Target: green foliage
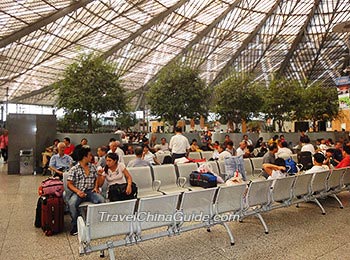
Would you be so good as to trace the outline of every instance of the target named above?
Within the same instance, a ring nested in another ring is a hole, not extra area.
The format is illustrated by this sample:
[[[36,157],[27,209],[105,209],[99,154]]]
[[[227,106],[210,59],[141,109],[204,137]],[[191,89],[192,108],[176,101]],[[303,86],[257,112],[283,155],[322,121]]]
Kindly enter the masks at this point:
[[[339,102],[344,104],[345,106],[350,107],[350,98],[346,96],[347,97],[341,97],[339,98]]]
[[[119,127],[122,129],[127,129],[136,125],[138,120],[137,121],[136,116],[134,113],[128,112],[124,112],[122,113],[121,113],[115,118],[117,127]]]
[[[238,124],[242,122],[242,120],[248,121],[253,115],[259,112],[262,105],[262,100],[258,85],[252,83],[250,77],[244,74],[234,74],[229,78],[216,87],[214,91],[214,98],[213,102],[214,106],[214,111],[220,115],[223,119],[228,121],[234,122]]]
[[[87,122],[87,120],[83,113],[79,111],[71,112],[65,111],[65,113],[64,117],[57,120],[57,123],[58,131],[66,133],[70,132],[73,133],[84,133],[88,131]],[[94,130],[94,132],[97,128],[101,127],[101,123],[98,118],[93,118],[92,123],[92,127]]]
[[[266,117],[270,118],[277,122],[279,127],[278,131],[282,131],[283,122],[292,120],[296,117],[300,117],[300,115],[295,115],[304,109],[301,101],[303,89],[297,81],[277,78],[278,79],[273,79],[268,87],[265,91],[263,96],[264,98],[264,103],[263,107],[262,112],[266,114]]]
[[[339,113],[339,103],[337,89],[334,87],[326,87],[321,84],[314,84],[305,89],[302,96],[302,102],[304,105],[303,117],[305,119],[313,121],[315,127],[317,121],[323,121],[327,120],[330,121],[338,117]]]
[[[93,54],[89,54],[80,56],[78,61],[68,66],[64,72],[64,79],[56,84],[56,88],[58,91],[58,108],[64,108],[68,114],[72,114],[79,113],[82,120],[86,120],[88,124],[88,131],[93,132],[93,116],[97,117],[102,114],[108,111],[115,111],[119,113],[123,112],[126,107],[126,103],[125,92],[120,83],[118,76],[114,73],[115,68],[112,64],[105,61],[100,57],[96,56]]]
[[[177,121],[185,117],[190,118],[198,118],[202,115],[206,115],[208,112],[209,97],[210,98],[208,89],[199,76],[199,71],[179,63],[175,62],[168,65],[161,70],[155,82],[151,84],[147,95],[147,99],[152,114],[160,117],[165,120],[173,123],[173,126],[176,126]]]

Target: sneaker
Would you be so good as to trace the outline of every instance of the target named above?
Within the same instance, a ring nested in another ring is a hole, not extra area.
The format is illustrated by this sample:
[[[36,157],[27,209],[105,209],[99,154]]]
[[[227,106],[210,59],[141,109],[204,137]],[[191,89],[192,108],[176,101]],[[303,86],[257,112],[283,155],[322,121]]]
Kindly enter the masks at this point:
[[[78,234],[77,228],[75,227],[76,228],[72,228],[71,232],[70,230],[70,235],[75,236]]]

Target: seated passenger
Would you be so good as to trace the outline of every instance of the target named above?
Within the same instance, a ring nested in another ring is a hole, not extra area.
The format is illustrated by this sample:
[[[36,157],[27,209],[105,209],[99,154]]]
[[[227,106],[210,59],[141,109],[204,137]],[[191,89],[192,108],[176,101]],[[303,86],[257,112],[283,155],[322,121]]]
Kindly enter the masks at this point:
[[[226,144],[226,151],[227,151],[233,156],[237,155],[236,154],[236,149],[234,148],[233,141],[228,141]]]
[[[74,151],[75,147],[71,142],[70,138],[69,137],[65,137],[64,140],[64,144],[65,142],[66,147],[64,151],[64,153],[70,156],[72,156],[72,155]]]
[[[249,153],[250,153],[248,149],[247,150],[247,145],[246,141],[241,141],[237,150],[236,153],[237,156],[243,155],[244,158],[248,158],[249,157]]]
[[[161,142],[160,147],[161,145],[161,150],[165,152],[169,152],[170,151],[169,148],[169,144],[167,142],[166,138],[162,137],[164,138],[161,138]]]
[[[263,157],[263,164],[262,168],[263,168],[262,176],[266,178],[266,179],[272,174],[272,170],[271,172],[266,171],[264,164],[274,164],[275,166],[275,154],[276,154],[278,150],[276,142],[271,142],[268,146],[268,150],[269,150]]]
[[[227,157],[231,157],[232,155],[231,153],[226,150],[224,144],[220,144],[222,145],[219,145],[218,150],[219,154],[217,159],[219,160],[223,160]]]
[[[288,148],[288,143],[285,141],[283,141],[278,143],[278,150],[275,156],[278,157],[286,159],[291,157],[290,156],[294,153]]]
[[[96,167],[101,166],[103,169],[106,165],[106,160],[105,158],[107,154],[108,150],[109,149],[105,146],[102,146],[97,149],[97,154],[99,158],[98,163],[97,161]]]
[[[142,160],[143,152],[143,148],[139,146],[135,148],[135,151],[136,159],[131,160],[128,164],[127,167],[135,167],[150,166],[151,164],[150,162],[143,159]]]
[[[315,149],[313,145],[310,143],[310,139],[307,137],[306,137],[302,140],[304,140],[304,143],[301,149],[301,152],[307,151],[311,152],[312,156],[315,152]]]
[[[313,156],[313,162],[314,166],[310,169],[305,172],[305,174],[311,174],[317,172],[321,172],[327,170],[329,170],[329,167],[326,165],[324,165],[325,157],[322,153],[315,153]]]
[[[266,179],[274,179],[286,177],[286,167],[285,160],[281,158],[277,158],[274,164],[267,163],[263,164],[263,167],[264,171],[270,176]]]
[[[97,179],[98,174],[95,165],[90,163],[92,159],[91,149],[85,146],[80,149],[78,156],[78,163],[70,169],[69,174],[67,180],[67,186],[73,193],[68,202],[71,216],[72,220],[71,223],[72,225],[70,233],[72,235],[77,235],[77,219],[79,215],[79,205],[83,202],[88,201],[96,204],[104,202],[104,198],[99,194],[99,189]]]
[[[150,150],[148,145],[144,145],[143,149],[143,153],[142,158],[143,159],[149,162],[150,164],[155,165],[160,165],[160,163],[156,157]]]
[[[56,139],[53,141],[53,145],[46,148],[44,152],[42,154],[42,161],[43,175],[45,175],[47,170],[49,169],[49,162],[50,160],[53,155],[58,153],[57,146],[60,141],[58,140],[60,139]]]
[[[78,155],[79,151],[83,146],[88,144],[88,140],[86,138],[82,138],[80,144],[76,146],[75,147],[73,152],[71,156],[72,157],[74,161],[78,161]]]
[[[198,143],[196,139],[193,139],[190,145],[190,152],[200,152],[201,150],[198,145]]]
[[[350,165],[350,147],[346,145],[343,148],[342,154],[343,152],[343,158],[335,168],[340,168],[349,167]]]
[[[58,150],[58,154],[53,155],[50,160],[49,165],[50,170],[54,173],[54,176],[59,176],[61,180],[63,177],[63,172],[68,170],[72,165],[73,164],[73,160],[70,156],[65,154],[64,151],[66,147],[64,142],[60,142],[57,146]]]
[[[125,153],[127,155],[133,155],[135,153],[134,149],[132,145],[128,145]]]
[[[122,199],[118,199],[119,194],[117,193],[116,189],[111,188],[113,185],[118,184],[123,184],[127,183],[126,189],[125,190],[125,194],[129,196],[132,192],[132,178],[130,174],[123,163],[118,163],[119,159],[117,154],[113,153],[109,153],[108,155],[107,153],[106,160],[107,166],[100,176],[101,180],[98,182],[103,184],[106,178],[108,185],[108,197],[109,201],[117,201]]]

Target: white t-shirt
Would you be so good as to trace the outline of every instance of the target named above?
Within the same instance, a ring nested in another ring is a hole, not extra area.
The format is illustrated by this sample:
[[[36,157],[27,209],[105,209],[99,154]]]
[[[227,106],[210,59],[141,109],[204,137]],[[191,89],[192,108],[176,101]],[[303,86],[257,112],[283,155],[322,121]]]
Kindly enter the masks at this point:
[[[282,148],[279,148],[276,154],[275,153],[276,158],[280,157],[279,155],[283,154],[290,155],[290,157],[293,153],[289,148],[285,147],[280,147]]]
[[[183,154],[187,152],[186,150],[190,148],[190,145],[187,138],[181,134],[177,134],[173,136],[172,136],[170,140],[169,147],[170,148],[172,153],[177,154]]]
[[[321,172],[327,170],[329,170],[329,167],[326,165],[319,166],[315,165],[312,168],[306,171],[305,170],[305,174],[312,174],[317,172]]]
[[[226,151],[221,152],[218,157],[219,160],[224,160],[224,158],[233,156],[231,154],[231,153],[225,150]]]
[[[123,173],[125,167],[124,163],[118,163],[118,165],[115,171],[113,172],[109,169],[108,168],[108,173],[104,172],[103,171],[102,176],[105,176],[109,186],[112,185],[117,184],[121,184],[126,183],[126,179]]]
[[[144,155],[144,160],[149,162],[149,163],[153,164],[155,163],[154,161],[155,155],[153,153],[149,152],[148,153]]]
[[[315,150],[313,145],[309,143],[304,145],[303,145],[301,149],[302,152],[307,151],[311,152],[312,156],[315,152]]]
[[[239,147],[236,151],[236,155],[238,156],[243,155],[246,153]]]
[[[160,145],[160,149],[163,151],[169,151],[169,144],[167,143],[163,144],[165,145],[161,144]]]

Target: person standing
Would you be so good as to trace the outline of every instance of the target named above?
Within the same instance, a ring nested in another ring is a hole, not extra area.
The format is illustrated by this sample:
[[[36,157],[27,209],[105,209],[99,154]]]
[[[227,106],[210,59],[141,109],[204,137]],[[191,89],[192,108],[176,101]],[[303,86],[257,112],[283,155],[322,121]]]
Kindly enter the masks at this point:
[[[174,164],[175,159],[185,157],[187,156],[189,152],[190,146],[188,139],[184,136],[182,134],[182,128],[180,127],[176,127],[175,131],[175,135],[171,137],[169,145],[169,149],[171,150],[172,154],[172,160]]]
[[[2,156],[5,164],[7,163],[8,157],[8,130],[4,129],[3,133],[0,137],[0,147]]]

